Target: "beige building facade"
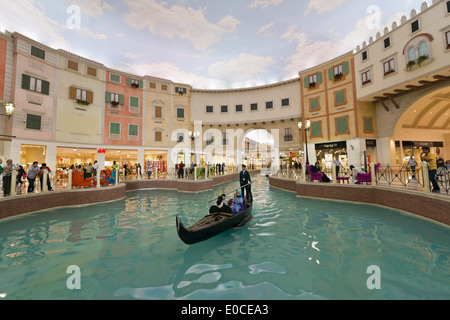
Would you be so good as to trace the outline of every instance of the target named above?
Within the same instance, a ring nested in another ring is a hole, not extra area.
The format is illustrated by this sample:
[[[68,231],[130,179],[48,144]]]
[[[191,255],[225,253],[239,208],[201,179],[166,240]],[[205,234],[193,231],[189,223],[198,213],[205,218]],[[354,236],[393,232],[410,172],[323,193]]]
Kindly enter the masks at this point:
[[[450,158],[450,22],[450,8],[447,0],[434,0],[430,5],[425,1],[420,8],[412,10],[409,16],[403,16],[400,21],[394,22],[392,26],[379,31],[376,35],[356,48],[355,58],[357,99],[375,105],[377,112],[378,134],[377,142],[379,162],[385,165],[403,165],[413,156],[419,158],[422,146],[430,146],[433,152],[444,159]]]
[[[301,119],[300,79],[295,79],[258,87],[226,90],[210,90],[192,89],[192,121],[195,126],[195,131],[200,131],[202,141],[196,143],[196,149],[202,149],[201,161],[208,163],[223,163],[236,166],[243,164],[266,165],[270,163],[279,163],[280,158],[290,162],[294,159],[301,157],[301,138],[298,128],[298,123]]]

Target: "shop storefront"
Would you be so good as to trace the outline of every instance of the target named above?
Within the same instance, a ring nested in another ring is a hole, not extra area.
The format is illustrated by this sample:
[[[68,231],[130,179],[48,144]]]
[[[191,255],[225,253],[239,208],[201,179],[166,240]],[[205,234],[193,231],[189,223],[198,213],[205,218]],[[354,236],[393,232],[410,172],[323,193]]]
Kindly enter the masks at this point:
[[[169,168],[168,167],[168,152],[166,151],[145,151],[144,154],[145,162],[143,168],[143,170],[147,171],[147,167],[151,166],[152,168],[152,172],[154,173],[158,172],[159,173],[167,173]],[[181,161],[185,162],[184,156],[183,152],[178,155],[177,163],[180,163]]]
[[[332,167],[333,160],[337,157],[341,164],[344,168],[348,168],[349,164],[348,161],[347,144],[346,140],[341,142],[333,142],[321,144],[316,144],[315,146],[316,154],[316,158],[322,168],[326,168],[328,169]]]
[[[47,148],[47,146],[39,145],[33,145],[23,144],[21,145],[20,154],[20,163],[21,165],[25,165],[27,168],[33,164],[33,162],[38,161],[40,165],[41,164],[45,162],[46,162]]]
[[[443,142],[409,141],[395,141],[396,151],[396,155],[397,161],[400,165],[405,164],[413,157],[419,162],[421,157],[420,156],[422,152],[422,147],[429,147],[431,152],[435,154],[438,159],[442,159],[446,160],[450,158],[445,151]]]

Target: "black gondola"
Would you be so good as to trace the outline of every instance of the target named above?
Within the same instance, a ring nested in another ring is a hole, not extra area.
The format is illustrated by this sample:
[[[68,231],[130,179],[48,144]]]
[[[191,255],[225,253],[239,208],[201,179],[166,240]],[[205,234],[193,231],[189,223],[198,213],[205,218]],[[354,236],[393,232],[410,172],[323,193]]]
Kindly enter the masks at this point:
[[[247,205],[245,210],[235,215],[230,213],[213,213],[206,216],[190,227],[185,227],[181,221],[178,215],[176,216],[177,230],[180,239],[185,243],[189,245],[204,241],[213,237],[225,231],[244,224],[250,218],[253,208],[253,204],[251,203]]]

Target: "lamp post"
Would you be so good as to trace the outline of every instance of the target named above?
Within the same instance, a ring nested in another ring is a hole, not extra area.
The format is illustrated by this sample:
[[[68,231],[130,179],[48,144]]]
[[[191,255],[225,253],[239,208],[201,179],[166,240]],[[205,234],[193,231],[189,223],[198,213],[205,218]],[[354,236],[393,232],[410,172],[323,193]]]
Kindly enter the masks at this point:
[[[9,121],[15,109],[15,106],[12,102],[6,103],[0,100],[0,107],[2,104],[5,108],[6,114],[4,114],[0,113],[0,116],[7,116]],[[12,141],[7,139],[15,138],[17,137],[13,136],[12,136],[0,134],[0,141]],[[8,140],[5,140],[6,139]]]
[[[200,138],[200,131],[195,132],[189,131],[189,136],[194,143],[194,164],[197,165],[197,161],[196,148],[196,140],[199,136]]]
[[[0,104],[5,106],[6,114],[0,114],[0,115],[4,116],[8,116],[9,120],[11,118],[12,114],[13,114],[15,109],[15,105],[13,103],[9,102],[10,103],[5,103],[2,101],[0,101]]]
[[[308,133],[310,130],[311,125],[311,121],[310,120],[306,120],[306,126],[307,127],[303,128],[303,122],[299,122],[298,125],[298,127],[301,132],[305,131],[305,135],[306,153],[306,164],[309,165],[309,161],[308,146],[308,141],[307,139]]]

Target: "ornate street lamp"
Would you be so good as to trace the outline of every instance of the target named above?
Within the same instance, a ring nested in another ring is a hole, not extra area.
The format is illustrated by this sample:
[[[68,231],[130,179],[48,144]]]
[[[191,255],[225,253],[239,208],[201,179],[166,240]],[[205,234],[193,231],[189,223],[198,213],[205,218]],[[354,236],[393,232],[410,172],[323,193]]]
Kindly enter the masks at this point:
[[[194,143],[194,164],[197,165],[197,161],[196,146],[196,139],[200,137],[200,131],[194,132],[193,133],[190,129],[189,134],[189,136]]]
[[[9,102],[10,103],[5,103],[2,101],[0,101],[0,104],[5,106],[6,114],[0,114],[0,115],[4,116],[8,116],[8,118],[11,118],[12,114],[13,114],[15,109],[15,105],[13,103]]]
[[[306,126],[307,127],[303,128],[303,122],[300,122],[298,123],[298,127],[301,132],[304,130],[305,131],[305,135],[306,153],[306,164],[309,165],[309,161],[308,146],[308,141],[307,139],[308,133],[310,130],[311,125],[311,121],[309,120],[310,119],[306,120]]]

